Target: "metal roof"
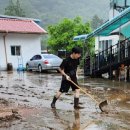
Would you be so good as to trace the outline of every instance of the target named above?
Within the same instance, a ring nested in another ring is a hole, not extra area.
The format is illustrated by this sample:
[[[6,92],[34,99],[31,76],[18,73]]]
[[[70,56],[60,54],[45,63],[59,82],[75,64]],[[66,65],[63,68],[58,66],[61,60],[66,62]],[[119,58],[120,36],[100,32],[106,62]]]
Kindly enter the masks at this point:
[[[79,35],[74,37],[73,40],[74,41],[82,40],[86,40],[86,39],[88,35],[89,34],[85,34],[83,35]]]
[[[84,40],[85,38],[86,40],[91,37],[96,36],[109,36],[111,32],[123,25],[130,21],[130,7],[126,9],[119,14],[119,15],[108,21],[95,30],[89,34],[88,33],[86,38],[86,36],[84,36]]]
[[[0,21],[0,32],[16,33],[33,33],[46,34],[47,32],[37,24],[35,22],[31,20],[26,20],[12,19],[7,19],[1,18]]]

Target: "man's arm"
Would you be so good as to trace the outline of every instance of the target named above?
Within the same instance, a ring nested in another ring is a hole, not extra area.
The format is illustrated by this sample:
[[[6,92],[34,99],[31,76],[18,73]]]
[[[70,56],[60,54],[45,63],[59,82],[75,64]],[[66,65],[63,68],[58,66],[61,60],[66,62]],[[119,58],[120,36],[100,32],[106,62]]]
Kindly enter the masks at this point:
[[[58,69],[61,74],[66,77],[67,80],[70,80],[70,76],[69,76],[63,71],[65,70],[60,68]]]

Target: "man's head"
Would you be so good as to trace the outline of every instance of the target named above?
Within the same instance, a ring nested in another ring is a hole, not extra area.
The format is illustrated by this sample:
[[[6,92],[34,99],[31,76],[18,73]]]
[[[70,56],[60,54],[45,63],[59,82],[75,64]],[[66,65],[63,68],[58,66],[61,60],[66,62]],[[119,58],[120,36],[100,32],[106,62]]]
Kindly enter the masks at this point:
[[[81,48],[77,47],[73,47],[75,48],[72,48],[72,55],[73,59],[77,59],[80,58],[81,54]]]

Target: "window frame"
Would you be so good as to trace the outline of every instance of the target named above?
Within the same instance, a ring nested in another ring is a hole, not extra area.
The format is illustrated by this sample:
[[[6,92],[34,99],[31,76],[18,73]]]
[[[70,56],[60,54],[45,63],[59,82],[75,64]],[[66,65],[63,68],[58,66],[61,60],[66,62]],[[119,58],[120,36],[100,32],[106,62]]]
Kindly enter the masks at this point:
[[[21,54],[21,46],[19,45],[12,45],[10,46],[11,50],[11,56],[20,56]]]

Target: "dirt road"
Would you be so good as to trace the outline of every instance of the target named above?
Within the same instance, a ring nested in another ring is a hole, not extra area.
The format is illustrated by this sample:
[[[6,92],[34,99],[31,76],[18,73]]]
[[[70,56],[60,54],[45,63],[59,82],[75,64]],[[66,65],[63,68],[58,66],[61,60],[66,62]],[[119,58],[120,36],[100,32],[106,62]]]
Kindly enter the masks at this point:
[[[1,104],[0,113],[0,130],[130,130],[130,83],[120,82],[116,81],[112,81],[101,79],[92,79],[85,77],[84,79],[82,75],[79,76],[79,80],[80,86],[82,86],[85,91],[93,95],[96,100],[100,101],[107,100],[109,105],[105,108],[109,113],[102,113],[91,99],[85,95],[86,94],[81,93],[80,98],[80,104],[85,108],[80,110],[74,110],[73,105],[73,93],[70,89],[69,93],[63,95],[60,99],[56,104],[57,108],[56,110],[50,109],[50,104],[54,95],[59,88],[60,85],[61,75],[55,72],[41,73],[41,74],[34,72],[27,73],[19,72],[21,73],[13,72],[1,72],[0,77],[0,106]]]

